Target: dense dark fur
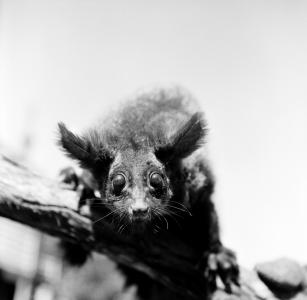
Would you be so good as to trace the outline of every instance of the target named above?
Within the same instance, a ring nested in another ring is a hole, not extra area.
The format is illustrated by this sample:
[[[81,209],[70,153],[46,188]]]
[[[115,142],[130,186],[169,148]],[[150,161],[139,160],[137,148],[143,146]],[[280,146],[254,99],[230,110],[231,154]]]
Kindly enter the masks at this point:
[[[171,205],[175,211],[162,215],[166,220],[167,228],[156,220],[152,221],[153,216],[144,218],[145,225],[142,236],[146,238],[148,230],[173,230],[175,234],[179,234],[200,251],[200,262],[203,253],[204,267],[209,280],[215,281],[215,273],[219,273],[229,291],[231,281],[237,282],[238,271],[234,254],[222,246],[219,236],[218,220],[211,198],[214,191],[214,179],[204,156],[203,145],[206,132],[206,123],[195,102],[187,93],[179,89],[168,90],[158,90],[142,94],[124,106],[121,110],[81,136],[77,136],[67,129],[63,123],[59,123],[60,135],[60,144],[70,157],[77,160],[83,168],[89,171],[93,176],[101,194],[102,201],[112,210],[114,205],[120,201],[133,201],[132,196],[127,192],[117,199],[109,190],[112,183],[112,177],[108,178],[113,169],[113,164],[123,165],[127,168],[133,170],[132,174],[136,176],[143,171],[145,163],[151,160],[154,168],[160,170],[163,178],[163,191],[158,195],[148,193],[148,186],[144,190],[143,196],[149,199],[147,203],[152,210],[156,207],[167,210],[172,210]],[[141,287],[139,291],[143,299],[149,299],[149,295],[151,280],[123,267],[130,281],[138,283]],[[125,220],[133,230],[134,220],[131,216]],[[126,204],[122,204],[121,209],[132,209]],[[205,265],[210,258],[209,266]],[[182,218],[175,218],[178,214]]]

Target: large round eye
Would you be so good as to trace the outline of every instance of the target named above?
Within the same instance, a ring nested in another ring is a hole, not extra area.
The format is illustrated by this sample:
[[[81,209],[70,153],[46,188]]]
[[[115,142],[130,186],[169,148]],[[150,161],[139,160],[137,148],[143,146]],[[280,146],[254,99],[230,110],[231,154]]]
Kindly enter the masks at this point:
[[[151,173],[151,174],[149,178],[149,184],[155,189],[162,189],[163,185],[163,181],[162,176],[158,173],[155,172]]]
[[[112,180],[112,184],[113,190],[115,194],[118,194],[122,191],[126,184],[126,179],[124,175],[122,174],[117,174]]]

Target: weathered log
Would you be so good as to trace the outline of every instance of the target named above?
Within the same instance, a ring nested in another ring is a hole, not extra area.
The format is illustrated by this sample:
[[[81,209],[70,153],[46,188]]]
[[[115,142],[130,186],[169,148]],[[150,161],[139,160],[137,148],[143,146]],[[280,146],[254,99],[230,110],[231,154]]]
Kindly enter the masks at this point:
[[[194,250],[182,241],[166,234],[158,239],[154,239],[150,245],[138,244],[113,231],[110,225],[102,220],[94,228],[91,218],[81,215],[78,211],[78,196],[76,192],[69,190],[68,186],[56,181],[44,178],[35,174],[4,156],[0,155],[0,216],[20,222],[57,237],[79,243],[85,247],[106,255],[116,262],[142,272],[171,291],[179,295],[173,299],[179,299],[181,294],[184,299],[206,299],[207,295],[206,283],[203,275],[195,266],[198,257]],[[259,278],[255,272],[243,270],[241,277],[241,288],[234,289],[232,294],[226,294],[221,286],[212,296],[212,300],[238,300],[277,299]],[[301,299],[306,299],[306,282],[304,282],[296,292],[305,296]],[[273,276],[277,272],[272,272],[268,275]],[[280,281],[286,281],[285,277]]]
[[[68,187],[58,182],[44,178],[33,173],[22,166],[1,155],[0,156],[0,215],[22,223],[54,236],[79,243],[88,248],[106,255],[118,263],[135,269],[145,274],[175,292],[192,299],[204,299],[207,295],[206,283],[203,274],[194,266],[197,259],[195,251],[182,241],[166,234],[152,241],[151,245],[144,245],[133,243],[121,235],[113,231],[107,223],[102,221],[94,228],[91,219],[80,214],[77,209],[77,193],[68,189]]]

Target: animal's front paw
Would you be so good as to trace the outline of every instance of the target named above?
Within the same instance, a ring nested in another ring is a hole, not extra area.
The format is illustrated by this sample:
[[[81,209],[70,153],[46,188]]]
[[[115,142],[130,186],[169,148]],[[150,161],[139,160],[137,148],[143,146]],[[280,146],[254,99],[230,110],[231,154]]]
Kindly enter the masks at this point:
[[[59,174],[59,181],[64,183],[68,185],[70,189],[75,190],[77,190],[79,183],[79,177],[76,172],[74,168],[70,167],[69,167],[62,169]]]
[[[235,253],[229,249],[222,247],[220,247],[218,251],[213,252],[205,253],[203,258],[205,265],[205,275],[209,282],[209,285],[212,290],[215,290],[217,287],[217,278],[219,276],[225,287],[226,292],[231,293],[233,284],[239,287],[239,269]]]
[[[84,215],[90,215],[89,209],[87,204],[87,200],[95,198],[95,195],[91,180],[92,180],[89,173],[83,172],[80,174],[77,173],[73,167],[69,167],[61,170],[59,176],[59,180],[67,185],[69,189],[71,189],[77,192],[79,200],[78,207],[80,213]]]

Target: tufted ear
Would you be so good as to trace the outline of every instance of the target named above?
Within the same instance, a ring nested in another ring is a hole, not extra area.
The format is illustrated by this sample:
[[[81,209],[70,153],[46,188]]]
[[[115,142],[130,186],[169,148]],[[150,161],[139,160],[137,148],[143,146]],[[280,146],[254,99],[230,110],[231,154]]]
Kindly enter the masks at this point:
[[[178,131],[169,138],[166,144],[161,146],[156,150],[156,154],[159,159],[163,161],[169,161],[177,159],[182,159],[190,155],[202,145],[207,131],[206,127],[206,123],[201,113],[196,113],[181,127],[180,127]]]
[[[58,125],[60,134],[59,143],[69,157],[78,160],[82,167],[89,169],[97,167],[98,165],[102,165],[112,160],[112,155],[104,148],[102,143],[99,139],[97,134],[93,133],[89,134],[89,136],[82,137],[75,134],[68,130],[64,123],[59,123]]]

